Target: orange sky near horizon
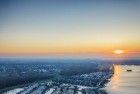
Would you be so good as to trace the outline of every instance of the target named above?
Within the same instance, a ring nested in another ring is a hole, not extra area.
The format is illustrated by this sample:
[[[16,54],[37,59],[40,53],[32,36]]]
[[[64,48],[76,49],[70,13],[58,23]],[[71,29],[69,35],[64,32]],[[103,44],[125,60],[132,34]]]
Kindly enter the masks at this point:
[[[133,48],[124,47],[110,46],[109,45],[105,47],[106,46],[102,46],[100,47],[99,45],[95,47],[95,46],[90,47],[89,45],[87,46],[73,46],[75,45],[71,46],[57,46],[51,47],[42,45],[38,46],[37,45],[35,46],[36,45],[32,46],[30,45],[26,46],[22,46],[9,45],[1,47],[0,48],[0,55],[3,56],[32,56],[41,56],[58,55],[63,55],[61,56],[70,55],[95,55],[99,56],[98,55],[110,57],[117,57],[116,53],[115,55],[114,52],[116,50],[122,50],[125,52],[121,54],[123,55],[119,55],[120,58],[120,56],[125,57],[139,57],[140,53],[140,50],[135,48],[137,47],[137,46]]]

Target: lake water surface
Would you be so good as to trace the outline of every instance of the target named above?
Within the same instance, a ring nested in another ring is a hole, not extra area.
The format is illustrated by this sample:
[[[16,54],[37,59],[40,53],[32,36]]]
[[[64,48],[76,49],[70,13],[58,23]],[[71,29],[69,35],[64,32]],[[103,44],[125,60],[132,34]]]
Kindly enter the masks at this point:
[[[140,94],[140,66],[136,66],[132,65],[131,66],[129,65],[115,65],[114,70],[114,74],[112,78],[111,78],[109,83],[107,84],[106,89],[107,90],[108,94]],[[130,72],[126,71],[129,69],[133,71]]]

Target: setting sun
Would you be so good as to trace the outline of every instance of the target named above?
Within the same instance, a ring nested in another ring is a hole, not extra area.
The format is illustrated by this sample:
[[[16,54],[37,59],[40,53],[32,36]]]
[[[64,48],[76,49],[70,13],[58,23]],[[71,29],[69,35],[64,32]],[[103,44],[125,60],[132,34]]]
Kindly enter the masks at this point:
[[[125,52],[122,50],[117,50],[113,51],[115,54],[123,54]]]

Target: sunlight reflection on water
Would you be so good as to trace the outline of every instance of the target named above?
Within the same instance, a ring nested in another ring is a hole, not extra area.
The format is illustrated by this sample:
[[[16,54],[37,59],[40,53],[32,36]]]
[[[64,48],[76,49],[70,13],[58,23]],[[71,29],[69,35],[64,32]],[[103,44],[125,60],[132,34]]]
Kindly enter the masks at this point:
[[[140,94],[140,66],[136,66],[132,65],[131,66],[125,65],[115,65],[114,68],[114,74],[112,78],[111,78],[109,83],[108,83],[106,87],[108,93],[109,91],[109,94]],[[132,71],[133,72],[129,72],[126,70],[131,69]]]

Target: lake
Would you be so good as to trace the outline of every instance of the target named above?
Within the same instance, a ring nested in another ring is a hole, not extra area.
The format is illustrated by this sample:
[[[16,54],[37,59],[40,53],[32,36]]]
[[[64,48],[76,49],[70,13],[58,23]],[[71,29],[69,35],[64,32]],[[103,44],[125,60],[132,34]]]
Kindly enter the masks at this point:
[[[114,74],[112,78],[111,78],[109,83],[106,85],[106,89],[108,93],[109,94],[140,94],[140,66],[128,65],[115,65],[114,68]],[[133,70],[131,71],[126,71],[128,70]]]

